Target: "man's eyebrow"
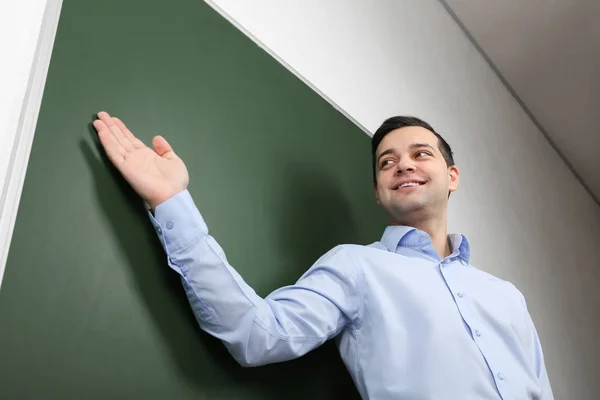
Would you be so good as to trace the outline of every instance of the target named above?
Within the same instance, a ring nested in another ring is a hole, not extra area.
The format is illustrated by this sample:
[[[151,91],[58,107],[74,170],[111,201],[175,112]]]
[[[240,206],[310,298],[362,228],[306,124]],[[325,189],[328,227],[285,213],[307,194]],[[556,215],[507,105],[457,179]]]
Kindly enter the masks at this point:
[[[414,143],[410,145],[409,146],[410,149],[421,148],[428,148],[432,150],[433,151],[435,151],[434,147],[429,144],[423,143]]]

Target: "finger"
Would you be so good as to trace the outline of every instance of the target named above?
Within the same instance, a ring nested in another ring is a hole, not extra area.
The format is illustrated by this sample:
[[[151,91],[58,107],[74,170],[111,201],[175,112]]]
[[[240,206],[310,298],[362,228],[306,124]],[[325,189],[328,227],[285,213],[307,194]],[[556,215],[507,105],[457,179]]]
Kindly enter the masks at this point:
[[[93,121],[93,125],[98,132],[98,136],[103,147],[108,157],[115,166],[120,166],[124,162],[124,158],[126,151],[120,144],[112,134],[107,126],[100,120]]]
[[[135,137],[122,121],[118,118],[117,117],[113,117],[112,119],[119,128],[128,139],[132,140],[136,139]]]
[[[104,112],[100,112],[98,115],[99,119],[107,126],[112,134],[115,138],[121,145],[126,151],[132,151],[134,148],[132,142],[127,138],[125,136],[118,127],[113,119],[108,113]]]
[[[134,136],[133,134],[119,118],[113,116],[113,120],[115,123],[119,128],[126,138],[130,140],[135,148],[140,148],[145,146],[143,142]]]
[[[152,141],[152,144],[155,151],[159,156],[167,158],[170,158],[174,153],[172,148],[166,140],[161,136],[155,136]]]
[[[104,147],[111,146],[115,144],[120,145],[114,136],[113,136],[108,127],[102,120],[98,120],[93,121],[93,125],[97,132],[100,138],[101,135],[101,142]]]

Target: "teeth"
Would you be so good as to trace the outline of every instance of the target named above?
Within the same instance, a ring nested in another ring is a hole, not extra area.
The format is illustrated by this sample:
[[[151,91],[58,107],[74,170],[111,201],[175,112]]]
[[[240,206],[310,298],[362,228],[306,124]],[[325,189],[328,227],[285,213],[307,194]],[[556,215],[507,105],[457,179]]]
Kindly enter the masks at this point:
[[[402,184],[397,188],[401,188],[411,186],[419,186],[420,184],[421,183],[413,182],[409,182],[407,183]]]

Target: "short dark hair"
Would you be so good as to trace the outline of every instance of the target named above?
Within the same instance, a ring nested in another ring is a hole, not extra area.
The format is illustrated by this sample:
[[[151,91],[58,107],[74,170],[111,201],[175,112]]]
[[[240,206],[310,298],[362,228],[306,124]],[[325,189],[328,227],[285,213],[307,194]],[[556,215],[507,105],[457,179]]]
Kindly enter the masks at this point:
[[[372,157],[373,179],[375,184],[377,183],[376,176],[377,169],[376,164],[376,151],[380,143],[387,134],[397,129],[416,126],[424,128],[432,132],[438,139],[438,147],[444,158],[448,167],[451,167],[455,165],[453,154],[450,146],[441,135],[436,132],[430,124],[416,117],[408,116],[394,116],[385,120],[372,137]]]

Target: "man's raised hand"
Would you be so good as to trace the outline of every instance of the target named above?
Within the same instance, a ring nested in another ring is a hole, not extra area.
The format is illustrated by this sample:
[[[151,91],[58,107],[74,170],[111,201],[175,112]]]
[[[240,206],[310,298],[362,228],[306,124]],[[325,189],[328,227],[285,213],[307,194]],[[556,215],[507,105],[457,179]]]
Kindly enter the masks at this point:
[[[136,138],[118,118],[114,118],[105,112],[99,112],[97,120],[92,123],[97,131],[102,145],[106,152],[108,157],[117,169],[132,187],[153,209],[161,203],[180,192],[186,189],[189,181],[188,173],[185,165],[162,136],[155,136],[152,141],[152,149]]]

